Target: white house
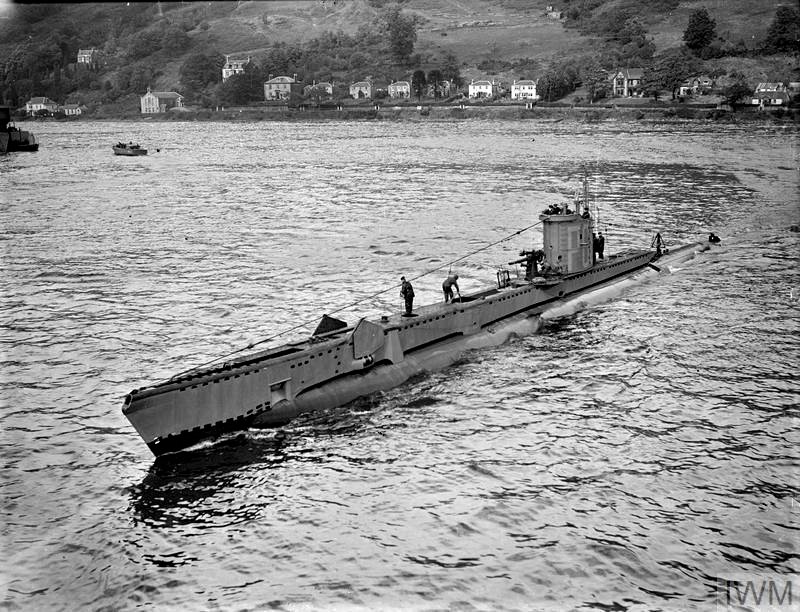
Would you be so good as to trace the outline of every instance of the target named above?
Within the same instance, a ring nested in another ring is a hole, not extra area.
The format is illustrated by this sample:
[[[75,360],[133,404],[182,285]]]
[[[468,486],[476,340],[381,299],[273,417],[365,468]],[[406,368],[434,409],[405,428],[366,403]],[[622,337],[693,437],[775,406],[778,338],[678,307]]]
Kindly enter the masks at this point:
[[[85,109],[85,107],[81,105],[77,104],[66,104],[58,108],[67,116],[80,116]]]
[[[610,79],[612,86],[612,96],[617,97],[629,97],[638,94],[642,85],[644,70],[640,68],[621,68],[611,75]]]
[[[245,59],[241,58],[233,58],[229,55],[225,55],[225,63],[222,68],[222,78],[224,83],[227,79],[236,74],[243,74],[245,70],[245,66],[252,60],[249,56]]]
[[[297,76],[295,73],[293,77],[285,76],[273,77],[270,73],[269,80],[264,83],[264,90],[265,100],[269,101],[276,100],[289,100],[293,94],[301,96],[303,89],[302,83],[297,81]]]
[[[26,113],[30,115],[42,110],[46,110],[51,113],[58,111],[58,104],[46,97],[33,97],[26,104]]]
[[[751,100],[751,105],[756,105],[763,109],[766,106],[781,106],[786,105],[790,102],[790,97],[785,84],[781,82],[776,83],[759,83],[755,90]]]
[[[145,114],[152,113],[163,113],[172,108],[183,108],[183,96],[175,92],[154,92],[148,87],[147,93],[141,97],[141,113]]]
[[[679,87],[679,96],[686,96],[699,94],[704,95],[711,92],[714,85],[714,80],[705,75],[701,75],[685,80]]]
[[[357,82],[350,85],[349,90],[350,96],[355,99],[364,98],[372,98],[372,84],[370,80],[365,80],[363,81]]]
[[[97,49],[93,48],[89,49],[79,49],[77,56],[77,64],[85,65],[91,69],[97,68],[99,61],[99,53]]]
[[[519,81],[513,81],[511,88],[511,99],[530,100],[534,101],[539,99],[536,89],[536,81],[524,79]]]
[[[411,89],[409,81],[397,81],[392,83],[388,87],[388,93],[389,97],[394,98],[409,98],[411,93]]]
[[[499,83],[495,83],[495,81],[481,80],[475,81],[473,79],[468,88],[468,94],[469,98],[490,98],[499,94]]]

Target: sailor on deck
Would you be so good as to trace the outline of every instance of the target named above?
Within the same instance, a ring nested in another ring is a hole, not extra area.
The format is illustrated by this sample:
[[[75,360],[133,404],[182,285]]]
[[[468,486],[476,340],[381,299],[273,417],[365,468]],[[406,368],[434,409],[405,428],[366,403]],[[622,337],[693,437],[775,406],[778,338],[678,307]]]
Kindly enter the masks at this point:
[[[414,293],[411,283],[403,276],[401,276],[402,285],[401,286],[400,295],[404,298],[405,306],[405,316],[412,316]]]
[[[447,277],[442,286],[444,296],[445,304],[453,301],[454,296],[453,292],[453,288],[457,291],[460,299],[460,290],[457,283],[458,278],[459,278],[457,274],[454,274]]]

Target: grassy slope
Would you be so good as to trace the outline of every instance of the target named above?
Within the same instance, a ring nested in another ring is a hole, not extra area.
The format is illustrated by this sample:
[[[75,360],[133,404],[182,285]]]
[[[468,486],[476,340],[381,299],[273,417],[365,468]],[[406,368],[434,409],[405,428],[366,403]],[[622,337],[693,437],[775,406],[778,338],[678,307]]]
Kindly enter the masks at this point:
[[[415,51],[422,55],[425,69],[431,68],[447,53],[452,53],[462,61],[462,76],[466,79],[483,77],[514,78],[536,78],[554,58],[586,53],[601,47],[603,41],[581,36],[575,29],[565,29],[560,23],[545,16],[545,5],[559,3],[554,0],[406,0],[403,10],[417,14],[421,19]],[[234,10],[228,11],[221,3],[187,2],[165,13],[172,21],[193,13],[201,16],[210,26],[207,31],[197,28],[188,33],[195,48],[216,49],[222,53],[259,55],[276,42],[298,43],[315,37],[327,30],[354,34],[360,25],[371,23],[377,12],[364,0],[326,0],[299,0],[251,1],[223,3]],[[783,0],[685,0],[670,15],[654,11],[650,0],[639,0],[638,12],[657,46],[657,52],[680,45],[690,14],[699,7],[706,7],[717,24],[717,33],[729,40],[757,41],[762,38]],[[745,70],[756,81],[774,77],[776,71],[789,73],[798,66],[785,59],[745,60],[735,58],[719,62],[724,68]],[[485,74],[476,68],[485,59],[515,60],[521,58],[536,59],[537,74]],[[163,74],[154,85],[157,89],[175,89],[178,85],[178,70],[190,50],[173,56],[162,65]],[[81,21],[88,21],[98,5],[77,3],[69,6],[69,11]],[[7,57],[20,42],[0,38],[0,56]],[[34,37],[46,36],[48,25],[46,20],[35,25]],[[612,7],[615,1],[630,4],[630,0],[612,0],[607,6]]]
[[[778,7],[787,4],[786,0],[685,0],[680,3],[679,7],[657,23],[650,32],[659,50],[679,46],[682,42],[682,37],[692,12],[705,7],[711,18],[715,21],[717,35],[735,43],[740,40],[753,42],[763,40]]]
[[[465,79],[485,77],[516,78],[535,77],[539,75],[486,74],[475,68],[482,60],[532,58],[542,72],[554,58],[587,53],[602,46],[603,41],[581,36],[575,29],[565,29],[560,23],[544,16],[547,4],[559,4],[554,0],[407,0],[403,5],[404,11],[414,13],[422,18],[415,49],[427,62],[424,68],[431,67],[447,53],[452,53],[462,61],[462,75]],[[211,27],[206,36],[215,39],[221,52],[258,54],[276,41],[297,42],[318,36],[321,32],[341,30],[350,34],[374,18],[376,11],[363,0],[327,0],[324,5],[318,0],[244,2],[228,17],[208,21]],[[652,9],[650,0],[640,0],[639,13],[659,51],[682,45],[682,37],[691,13],[704,6],[716,22],[718,34],[731,41],[741,40],[754,42],[762,39],[783,0],[685,0],[670,14],[662,14]],[[765,61],[733,59],[720,64],[727,69],[739,68],[752,75],[753,80],[762,80],[768,73],[783,69],[789,72],[793,66],[786,63],[782,66],[774,60]]]

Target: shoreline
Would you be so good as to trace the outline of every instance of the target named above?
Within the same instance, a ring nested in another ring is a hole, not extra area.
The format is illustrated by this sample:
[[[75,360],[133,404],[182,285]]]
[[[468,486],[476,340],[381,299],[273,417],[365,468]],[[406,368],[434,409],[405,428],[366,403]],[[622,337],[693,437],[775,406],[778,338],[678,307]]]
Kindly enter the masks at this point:
[[[496,119],[529,121],[546,120],[553,122],[568,120],[580,123],[596,123],[617,120],[665,123],[682,123],[688,121],[725,123],[788,124],[800,123],[800,108],[757,110],[734,110],[705,106],[619,106],[615,105],[593,106],[536,106],[529,108],[520,105],[472,106],[438,106],[422,104],[420,105],[346,106],[328,109],[289,108],[285,106],[275,107],[238,107],[221,110],[201,109],[173,109],[165,113],[144,115],[138,112],[102,112],[78,117],[58,118],[26,118],[18,120],[26,122],[53,121],[63,122],[88,121],[175,122],[214,121],[274,121],[283,122],[306,121],[407,121],[414,122],[435,121],[490,120]]]

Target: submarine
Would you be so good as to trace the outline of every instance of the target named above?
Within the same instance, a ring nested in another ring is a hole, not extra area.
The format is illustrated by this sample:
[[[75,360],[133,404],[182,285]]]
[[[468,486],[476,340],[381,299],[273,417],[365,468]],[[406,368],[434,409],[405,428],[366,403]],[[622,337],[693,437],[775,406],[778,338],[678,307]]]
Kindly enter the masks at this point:
[[[604,256],[597,250],[596,221],[590,210],[587,183],[584,177],[583,194],[567,205],[551,205],[538,216],[542,229],[542,249],[523,250],[509,265],[523,264],[514,277],[510,268],[501,265],[492,284],[451,301],[418,306],[410,316],[397,312],[372,320],[362,318],[352,325],[324,314],[314,332],[307,338],[181,372],[170,379],[132,390],[124,397],[123,413],[155,456],[184,451],[227,433],[254,428],[281,427],[303,413],[339,407],[360,397],[399,386],[413,376],[442,369],[458,360],[464,351],[503,344],[512,337],[537,332],[545,320],[578,310],[593,299],[606,300],[610,290],[659,274],[709,248],[699,241],[668,250],[659,233],[653,239],[649,248],[631,249]]]

